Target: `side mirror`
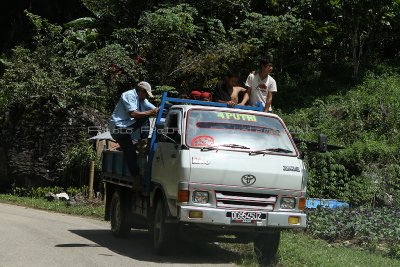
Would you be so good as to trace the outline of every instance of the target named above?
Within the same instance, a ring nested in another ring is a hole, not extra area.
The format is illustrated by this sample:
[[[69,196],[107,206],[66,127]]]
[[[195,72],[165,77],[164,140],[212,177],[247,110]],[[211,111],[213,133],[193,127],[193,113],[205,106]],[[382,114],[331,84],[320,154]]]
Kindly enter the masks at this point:
[[[318,139],[318,151],[322,153],[326,153],[327,151],[327,136],[322,134],[319,134]]]
[[[300,138],[296,137],[294,137],[293,140],[296,145],[300,144],[302,141]]]

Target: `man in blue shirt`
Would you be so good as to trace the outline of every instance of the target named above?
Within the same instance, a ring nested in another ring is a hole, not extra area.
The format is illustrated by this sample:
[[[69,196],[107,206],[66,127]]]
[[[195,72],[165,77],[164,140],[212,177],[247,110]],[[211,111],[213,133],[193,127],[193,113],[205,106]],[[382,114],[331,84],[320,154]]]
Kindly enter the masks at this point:
[[[127,164],[131,174],[135,178],[133,182],[139,184],[139,179],[135,177],[139,175],[139,168],[137,162],[136,150],[132,140],[131,134],[143,126],[148,125],[148,116],[157,116],[158,109],[146,99],[149,97],[153,97],[150,84],[144,81],[142,81],[135,86],[137,87],[123,93],[120,98],[114,110],[110,120],[110,126],[109,126],[112,137],[117,141],[124,153],[124,158]]]

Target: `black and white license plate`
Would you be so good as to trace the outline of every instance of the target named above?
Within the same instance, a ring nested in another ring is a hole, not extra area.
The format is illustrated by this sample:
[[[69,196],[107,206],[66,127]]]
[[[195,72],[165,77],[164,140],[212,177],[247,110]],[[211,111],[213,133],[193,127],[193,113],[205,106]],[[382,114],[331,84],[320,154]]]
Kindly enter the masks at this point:
[[[238,211],[232,211],[231,214],[231,222],[234,223],[256,223],[262,220],[262,213],[260,212],[256,212]]]

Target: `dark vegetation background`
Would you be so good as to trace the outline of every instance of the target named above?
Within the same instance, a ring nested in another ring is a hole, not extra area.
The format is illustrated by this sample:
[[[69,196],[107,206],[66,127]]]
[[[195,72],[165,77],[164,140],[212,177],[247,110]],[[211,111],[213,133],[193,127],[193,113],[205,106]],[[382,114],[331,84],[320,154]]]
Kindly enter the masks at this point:
[[[325,154],[307,154],[306,159],[309,166],[309,196],[344,199],[355,205],[400,207],[400,201],[400,81],[399,68],[400,30],[400,1],[376,0],[275,0],[271,1],[227,0],[170,1],[108,0],[21,0],[0,2],[0,141],[0,187],[5,191],[12,183],[24,186],[48,184],[67,186],[85,184],[87,159],[95,157],[81,133],[90,125],[104,125],[120,94],[132,83],[143,79],[149,81],[158,91],[169,90],[185,93],[193,89],[210,90],[228,68],[240,69],[243,82],[248,73],[256,68],[258,59],[268,52],[275,56],[274,77],[278,84],[278,92],[273,102],[276,112],[284,118],[288,126],[302,138],[315,141],[318,132],[327,134],[331,143],[346,148]]]

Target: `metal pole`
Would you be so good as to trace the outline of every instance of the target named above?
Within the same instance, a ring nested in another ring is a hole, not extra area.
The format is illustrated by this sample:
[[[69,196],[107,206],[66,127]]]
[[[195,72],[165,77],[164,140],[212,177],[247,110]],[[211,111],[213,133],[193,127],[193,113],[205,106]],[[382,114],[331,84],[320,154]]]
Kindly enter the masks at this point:
[[[89,199],[93,199],[93,192],[94,194],[93,190],[94,176],[94,162],[92,159],[90,162],[90,166],[89,183]]]

